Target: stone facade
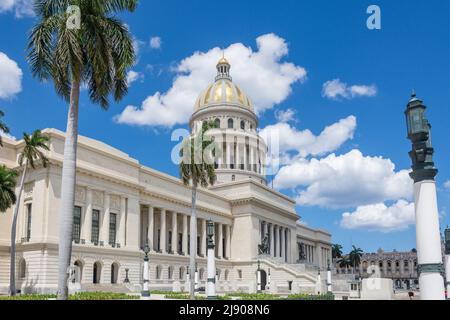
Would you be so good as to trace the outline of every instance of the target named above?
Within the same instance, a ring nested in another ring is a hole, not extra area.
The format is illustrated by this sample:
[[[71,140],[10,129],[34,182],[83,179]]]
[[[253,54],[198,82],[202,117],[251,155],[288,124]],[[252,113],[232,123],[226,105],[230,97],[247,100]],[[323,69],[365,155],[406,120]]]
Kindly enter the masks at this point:
[[[148,243],[150,250],[150,289],[186,291],[188,287],[187,278],[189,259],[189,229],[191,209],[191,189],[176,178],[144,166],[123,152],[96,140],[80,136],[78,142],[76,194],[75,202],[72,265],[76,266],[74,281],[84,290],[109,290],[111,286],[126,286],[131,290],[138,290],[143,278],[143,247]],[[197,231],[198,247],[197,258],[200,287],[206,286],[206,221],[211,219],[215,224],[217,292],[240,291],[252,292],[256,291],[256,272],[258,259],[264,274],[265,289],[275,292],[311,292],[323,290],[324,283],[317,284],[317,269],[325,270],[331,255],[331,234],[300,224],[293,200],[267,186],[262,166],[266,147],[256,133],[257,119],[247,97],[245,109],[235,105],[232,100],[204,106],[197,105],[191,123],[193,132],[206,117],[214,118],[209,108],[222,108],[223,112],[216,115],[226,117],[228,113],[248,118],[242,128],[222,128],[241,134],[245,141],[257,141],[251,157],[236,155],[233,159],[244,159],[243,165],[237,160],[232,166],[222,161],[217,163],[219,183],[208,189],[199,189],[197,196]],[[28,173],[23,197],[20,202],[16,241],[17,245],[17,283],[22,292],[55,292],[57,285],[58,240],[58,217],[61,198],[61,175],[65,134],[55,129],[45,129],[44,133],[50,137],[47,168],[37,167]],[[0,215],[0,292],[8,292],[9,270],[10,230],[13,208]],[[4,138],[4,147],[0,149],[0,163],[19,170],[17,160],[25,142]],[[267,235],[270,245],[269,250],[261,256],[258,247]],[[237,101],[244,97],[234,88]],[[300,255],[300,248],[305,248],[306,256]],[[223,84],[224,91],[229,93],[227,84]],[[248,160],[256,159],[256,166]]]

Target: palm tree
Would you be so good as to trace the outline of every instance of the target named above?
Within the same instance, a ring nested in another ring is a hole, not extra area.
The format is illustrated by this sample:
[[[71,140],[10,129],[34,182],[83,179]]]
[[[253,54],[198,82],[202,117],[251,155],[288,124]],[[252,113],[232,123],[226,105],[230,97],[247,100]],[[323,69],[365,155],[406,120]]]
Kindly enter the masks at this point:
[[[342,249],[343,249],[342,245],[337,244],[333,244],[332,247],[332,260],[337,259],[342,257]]]
[[[17,199],[17,205],[15,206],[11,229],[11,243],[10,266],[10,293],[12,297],[16,294],[15,277],[15,252],[17,221],[20,201],[23,190],[28,167],[35,168],[36,166],[36,161],[40,161],[44,167],[47,167],[48,161],[47,157],[44,155],[43,150],[49,150],[48,144],[49,137],[42,134],[41,130],[36,130],[31,136],[25,133],[24,133],[23,137],[25,144],[24,148],[19,157],[19,166],[21,166],[23,170],[18,192]]]
[[[9,128],[1,119],[0,121],[0,133],[8,134],[9,132]],[[0,110],[0,119],[4,117],[4,112]],[[2,136],[0,134],[0,146],[3,146]]]
[[[196,207],[197,189],[199,185],[205,188],[215,183],[216,179],[215,169],[213,155],[214,149],[214,145],[212,141],[208,139],[206,134],[208,130],[216,127],[214,123],[204,122],[200,131],[185,139],[182,151],[182,160],[180,164],[180,175],[182,180],[185,185],[192,185],[191,208],[190,231],[190,265],[189,269],[190,281],[190,298],[195,300],[194,291],[195,259],[197,251],[197,218]]]
[[[70,264],[72,245],[73,212],[75,192],[77,144],[78,134],[78,113],[80,90],[81,84],[86,84],[91,101],[106,110],[109,105],[109,96],[112,95],[115,101],[120,101],[128,91],[126,76],[127,69],[133,65],[135,58],[132,39],[127,26],[114,16],[123,11],[133,12],[136,8],[138,0],[35,0],[34,6],[38,21],[31,33],[28,46],[28,59],[34,76],[43,81],[52,80],[57,93],[69,103],[62,175],[61,201],[59,225],[58,300],[68,299],[68,269]],[[79,28],[70,24],[73,14],[67,12],[70,5],[76,5],[81,16]]]
[[[17,175],[18,175],[16,171],[9,169],[5,166],[3,164],[0,168],[0,212],[4,212],[16,203],[16,198],[15,191]]]
[[[348,255],[344,255],[346,256],[341,256],[341,258],[337,261],[340,267],[343,268],[349,268],[347,267],[351,266],[351,262]]]
[[[353,245],[352,247],[352,251],[349,254],[349,259],[353,268],[354,274],[355,272],[355,268],[360,265],[362,254],[363,256],[363,250],[359,248],[358,248]]]

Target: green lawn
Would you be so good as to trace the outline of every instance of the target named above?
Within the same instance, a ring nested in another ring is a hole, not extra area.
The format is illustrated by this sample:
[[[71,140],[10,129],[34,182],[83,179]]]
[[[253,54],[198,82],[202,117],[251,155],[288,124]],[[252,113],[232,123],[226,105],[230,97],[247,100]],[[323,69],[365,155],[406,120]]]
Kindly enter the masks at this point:
[[[141,297],[119,293],[95,292],[83,292],[68,296],[70,300],[119,300],[134,299],[138,299]],[[18,295],[13,297],[7,296],[0,296],[0,300],[43,300],[56,299],[56,295],[52,295],[50,294],[46,295],[34,294],[29,294],[27,295]]]

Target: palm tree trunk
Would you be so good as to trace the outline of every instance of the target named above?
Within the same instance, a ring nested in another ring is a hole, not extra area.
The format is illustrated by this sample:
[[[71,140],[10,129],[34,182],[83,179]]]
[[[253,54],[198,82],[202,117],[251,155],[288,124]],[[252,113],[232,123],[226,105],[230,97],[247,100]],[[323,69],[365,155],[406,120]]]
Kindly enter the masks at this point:
[[[74,79],[72,84],[69,109],[68,114],[64,153],[64,157],[62,175],[61,200],[59,218],[59,240],[58,283],[58,300],[68,300],[68,283],[69,271],[72,249],[72,239],[73,217],[76,177],[76,160],[78,132],[78,111],[80,88],[80,81]]]
[[[16,261],[16,235],[17,223],[18,213],[20,206],[21,200],[21,196],[23,191],[26,174],[27,172],[28,162],[26,159],[25,161],[23,173],[20,184],[17,197],[16,198],[16,205],[15,205],[13,217],[11,229],[11,241],[10,264],[10,295],[15,297],[16,293],[16,288],[15,279],[16,273],[15,269]]]
[[[192,204],[191,210],[190,229],[190,265],[189,269],[190,283],[190,299],[193,300],[195,299],[195,294],[194,290],[195,284],[195,267],[196,267],[195,263],[197,251],[197,220],[196,203],[197,183],[194,182],[192,189],[192,200],[191,198]]]

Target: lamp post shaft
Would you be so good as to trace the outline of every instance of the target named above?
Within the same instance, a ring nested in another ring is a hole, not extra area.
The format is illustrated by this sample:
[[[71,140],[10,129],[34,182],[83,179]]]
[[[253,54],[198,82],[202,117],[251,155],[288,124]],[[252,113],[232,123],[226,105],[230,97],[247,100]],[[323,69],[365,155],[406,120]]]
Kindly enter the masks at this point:
[[[208,300],[212,300],[216,299],[216,278],[215,257],[215,252],[214,247],[208,247],[207,264],[208,262],[207,271],[208,278],[207,283],[207,294]]]

